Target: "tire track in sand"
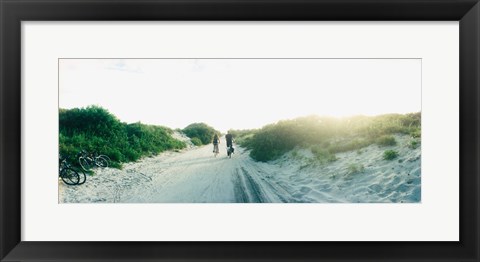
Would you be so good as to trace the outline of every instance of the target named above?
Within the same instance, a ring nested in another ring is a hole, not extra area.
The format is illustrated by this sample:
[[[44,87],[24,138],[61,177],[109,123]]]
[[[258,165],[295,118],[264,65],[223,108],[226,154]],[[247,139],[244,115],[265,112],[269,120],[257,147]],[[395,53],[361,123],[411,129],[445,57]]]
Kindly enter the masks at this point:
[[[266,197],[261,187],[252,177],[244,167],[236,168],[234,172],[234,192],[236,201],[242,203],[260,203],[271,202]]]

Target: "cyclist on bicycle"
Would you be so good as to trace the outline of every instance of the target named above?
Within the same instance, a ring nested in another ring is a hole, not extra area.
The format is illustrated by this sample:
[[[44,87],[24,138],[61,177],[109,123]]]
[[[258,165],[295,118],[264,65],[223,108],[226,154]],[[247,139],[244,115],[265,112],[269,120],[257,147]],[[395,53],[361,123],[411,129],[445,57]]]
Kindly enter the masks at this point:
[[[217,134],[215,134],[213,138],[213,143],[214,147],[213,149],[213,153],[218,153],[219,151],[219,149],[218,145],[220,142],[220,140]]]
[[[225,137],[226,138],[227,150],[232,150],[229,152],[233,153],[233,136],[229,130]]]

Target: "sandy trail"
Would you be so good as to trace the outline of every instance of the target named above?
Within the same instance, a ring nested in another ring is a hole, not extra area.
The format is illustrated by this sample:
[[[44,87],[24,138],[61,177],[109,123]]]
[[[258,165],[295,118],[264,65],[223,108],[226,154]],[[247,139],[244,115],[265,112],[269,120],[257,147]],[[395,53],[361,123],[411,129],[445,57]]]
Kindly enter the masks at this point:
[[[409,148],[410,137],[404,136],[395,136],[399,144],[389,147],[369,146],[361,150],[337,154],[337,161],[323,165],[314,162],[310,151],[301,149],[286,154],[281,159],[267,163],[256,162],[249,157],[249,153],[237,145],[233,158],[227,158],[225,138],[221,139],[220,154],[214,158],[212,145],[197,147],[192,146],[180,152],[165,152],[157,156],[143,159],[137,162],[126,164],[122,170],[111,168],[95,169],[95,175],[87,177],[87,182],[80,186],[67,186],[59,180],[59,203],[66,203],[284,203],[337,203],[341,202],[354,203],[417,203],[421,201],[421,148]],[[393,148],[399,152],[399,157],[393,161],[382,160],[383,151]],[[362,171],[352,174],[351,169],[352,165],[360,165]]]
[[[125,202],[147,202],[151,203],[164,202],[183,202],[190,203],[203,202],[208,203],[251,202],[255,203],[268,202],[281,202],[281,198],[276,196],[269,181],[262,179],[258,164],[250,158],[242,148],[236,147],[236,151],[232,158],[227,157],[225,140],[221,139],[220,153],[217,157],[213,157],[212,146],[200,147],[161,161],[156,165],[161,166],[159,171],[160,175],[155,176],[152,182],[154,190],[126,199]]]
[[[260,163],[253,161],[243,149],[237,146],[232,158],[227,158],[226,147],[226,141],[222,137],[220,145],[220,154],[215,158],[212,151],[213,146],[209,145],[191,149],[179,153],[169,152],[159,156],[128,165],[122,170],[111,169],[97,170],[95,175],[87,178],[86,186],[70,187],[60,184],[60,202],[112,202],[135,203],[210,203],[251,202],[255,203],[268,202],[287,202],[286,197],[273,190],[279,186],[267,180],[262,176]],[[102,195],[97,199],[95,195]],[[111,177],[107,180],[101,178]]]

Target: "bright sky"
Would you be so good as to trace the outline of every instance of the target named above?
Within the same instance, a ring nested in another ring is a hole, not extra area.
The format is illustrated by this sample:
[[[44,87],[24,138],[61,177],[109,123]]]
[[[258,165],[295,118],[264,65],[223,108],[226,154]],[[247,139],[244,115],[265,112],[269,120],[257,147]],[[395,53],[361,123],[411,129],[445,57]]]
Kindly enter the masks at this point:
[[[104,107],[123,121],[128,123],[137,122],[162,125],[174,128],[182,128],[194,122],[204,122],[219,130],[257,128],[280,120],[313,114],[333,116],[374,115],[389,113],[405,113],[421,111],[421,60],[417,59],[60,59],[59,106],[66,109],[96,105]]]

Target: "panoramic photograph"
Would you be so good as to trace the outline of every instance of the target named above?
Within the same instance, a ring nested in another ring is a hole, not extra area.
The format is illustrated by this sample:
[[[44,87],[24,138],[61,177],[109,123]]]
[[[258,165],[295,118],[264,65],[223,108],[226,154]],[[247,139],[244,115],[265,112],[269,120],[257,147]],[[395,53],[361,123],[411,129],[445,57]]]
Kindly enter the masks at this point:
[[[421,203],[421,98],[422,72],[420,59],[364,59],[278,58],[274,59],[234,58],[211,59],[199,58],[153,58],[149,59],[59,59],[59,160],[58,203],[316,203]]]

